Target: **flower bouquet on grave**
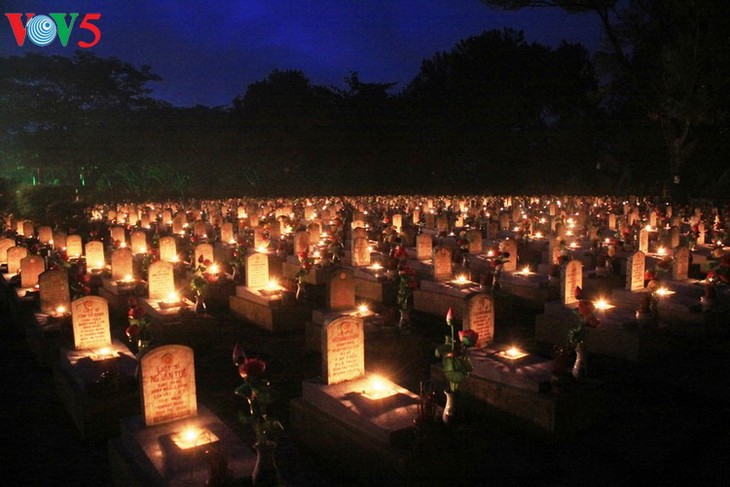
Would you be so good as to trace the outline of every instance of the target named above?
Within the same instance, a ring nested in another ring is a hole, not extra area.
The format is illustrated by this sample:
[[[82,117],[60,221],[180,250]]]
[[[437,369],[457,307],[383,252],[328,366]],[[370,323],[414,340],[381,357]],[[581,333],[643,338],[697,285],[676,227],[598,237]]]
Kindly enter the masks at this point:
[[[146,310],[140,305],[136,297],[133,294],[128,301],[128,325],[125,332],[133,351],[138,355],[143,353],[150,347],[152,340],[152,336],[150,328],[150,322],[147,316]]]
[[[455,413],[454,407],[455,394],[461,384],[471,374],[472,366],[468,353],[469,347],[475,346],[478,340],[478,333],[473,330],[467,330],[459,331],[457,341],[453,318],[453,313],[450,307],[446,316],[446,322],[451,334],[445,336],[444,344],[438,346],[435,350],[436,357],[441,359],[445,378],[449,384],[449,391],[444,390],[447,402],[441,419],[446,423],[450,422],[454,419]]]
[[[309,255],[308,249],[298,253],[299,268],[294,276],[294,280],[296,284],[296,294],[295,296],[297,300],[304,297],[305,289],[305,279],[306,277],[314,267],[315,259]]]
[[[492,272],[492,287],[496,290],[500,288],[500,281],[504,266],[505,263],[509,262],[510,252],[495,251],[491,257],[488,257],[488,261],[490,265]]]
[[[397,298],[397,302],[400,313],[400,317],[398,325],[399,330],[406,331],[410,329],[410,312],[412,305],[412,298],[413,292],[417,287],[416,274],[413,269],[406,267],[399,271],[399,277]]]
[[[245,241],[240,237],[232,251],[232,256],[229,265],[232,270],[232,279],[238,283],[242,283],[244,274],[243,270],[245,265],[245,260],[247,253],[248,246]]]
[[[91,288],[89,285],[92,277],[87,273],[85,264],[78,263],[73,271],[69,273],[69,288],[72,301],[91,294]]]
[[[595,313],[595,307],[592,301],[585,298],[583,290],[579,287],[575,288],[575,296],[578,300],[578,306],[575,311],[577,318],[577,325],[573,328],[569,329],[567,336],[568,345],[576,350],[576,360],[572,370],[572,374],[575,378],[579,378],[585,368],[585,346],[584,342],[586,333],[588,328],[595,328],[599,326],[600,322]]]
[[[275,436],[283,430],[281,422],[269,415],[269,406],[275,402],[279,396],[273,389],[269,380],[265,378],[266,364],[263,360],[256,358],[248,358],[241,347],[237,343],[233,350],[233,362],[237,366],[239,374],[244,382],[234,390],[235,395],[243,397],[248,407],[238,415],[240,420],[244,425],[251,425],[255,438],[254,448],[257,452],[257,459],[253,474],[253,485],[280,485],[281,479],[273,456],[276,447]]]

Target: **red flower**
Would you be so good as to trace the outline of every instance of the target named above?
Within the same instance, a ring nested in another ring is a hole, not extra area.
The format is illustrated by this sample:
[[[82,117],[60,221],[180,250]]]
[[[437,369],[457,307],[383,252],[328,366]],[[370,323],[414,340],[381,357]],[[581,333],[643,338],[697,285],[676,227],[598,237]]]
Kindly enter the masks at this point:
[[[579,300],[583,300],[584,298],[584,293],[581,287],[580,286],[576,286],[574,293],[574,297]]]
[[[471,329],[466,329],[468,330],[458,331],[459,339],[463,344],[463,345],[467,347],[476,345],[478,338],[478,334],[475,330]]]
[[[133,295],[131,295],[128,300],[128,307],[131,308],[137,307],[138,303],[138,302],[135,296]]]
[[[239,364],[239,373],[242,378],[255,377],[261,376],[264,372],[266,367],[266,363],[260,359],[254,358],[246,358],[243,363]]]
[[[133,319],[138,320],[146,316],[146,312],[145,309],[140,306],[136,306],[138,307],[130,308],[128,313],[128,317]]]
[[[448,323],[450,327],[453,320],[453,312],[451,307],[450,306],[447,312],[446,317],[447,325]]]
[[[578,310],[581,315],[585,317],[592,315],[595,309],[593,302],[589,300],[581,299],[578,303]]]

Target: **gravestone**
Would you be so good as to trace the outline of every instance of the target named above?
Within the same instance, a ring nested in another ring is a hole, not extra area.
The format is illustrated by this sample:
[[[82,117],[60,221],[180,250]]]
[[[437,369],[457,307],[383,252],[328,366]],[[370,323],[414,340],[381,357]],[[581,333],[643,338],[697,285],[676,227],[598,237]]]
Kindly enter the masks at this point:
[[[71,258],[77,258],[83,255],[83,250],[82,239],[80,235],[68,235],[66,238],[66,254]]]
[[[163,210],[161,215],[162,223],[169,225],[172,223],[172,214],[171,210],[167,209],[166,209],[164,210]]]
[[[371,262],[370,255],[370,251],[368,239],[364,237],[355,237],[352,242],[352,267],[358,267],[369,266]]]
[[[34,227],[32,223],[28,221],[22,223],[22,233],[25,238],[30,238],[34,237],[35,233],[35,231]]]
[[[396,231],[400,232],[402,228],[402,215],[400,214],[394,214],[392,218],[392,225],[395,227]]]
[[[177,261],[177,249],[176,238],[172,236],[167,236],[159,239],[160,259],[167,262],[173,262]]]
[[[14,246],[7,249],[7,264],[8,274],[12,275],[17,274],[20,269],[21,260],[28,255],[28,250],[26,247],[18,246]]]
[[[608,228],[611,230],[616,230],[616,215],[612,213],[608,213]]]
[[[100,241],[94,240],[86,243],[85,248],[86,261],[88,269],[103,269],[105,265],[104,244]]]
[[[642,251],[637,251],[629,257],[627,264],[627,273],[626,289],[630,291],[636,291],[644,288],[645,264],[645,255]]]
[[[149,427],[155,425],[197,416],[197,402],[195,378],[194,357],[192,348],[181,345],[165,345],[150,350],[140,358],[142,408],[144,412],[145,425]]]
[[[207,236],[207,226],[206,222],[198,220],[199,221],[195,221],[193,228],[193,234],[195,237],[202,238],[206,238]]]
[[[245,270],[246,286],[252,289],[262,289],[266,287],[270,280],[269,271],[269,260],[267,254],[256,252],[246,256]]]
[[[295,233],[294,242],[294,255],[298,255],[309,250],[310,240],[310,234],[305,230],[300,230]]]
[[[426,261],[432,259],[433,247],[433,241],[431,236],[427,234],[423,233],[416,236],[416,247],[417,259],[421,261]]]
[[[318,223],[314,222],[309,224],[307,228],[309,235],[309,242],[313,242],[315,246],[319,243],[321,236],[321,227]]]
[[[329,277],[328,284],[328,295],[327,308],[334,310],[350,309],[355,307],[355,287],[353,273],[352,269],[338,268],[332,271]]]
[[[41,226],[38,230],[38,239],[41,244],[45,245],[50,243],[53,239],[53,232],[51,227],[47,226]]]
[[[178,212],[173,219],[172,224],[172,232],[176,234],[184,234],[185,230],[185,225],[187,222],[187,215],[183,212]]]
[[[147,236],[145,232],[140,230],[132,233],[130,238],[131,242],[131,248],[133,254],[143,254],[147,252]]]
[[[41,313],[48,314],[54,313],[59,307],[63,307],[67,312],[70,308],[70,293],[67,270],[59,268],[44,272],[38,277],[39,291],[39,304]]]
[[[60,232],[54,232],[53,235],[53,248],[56,250],[61,250],[65,248],[66,246],[66,234],[63,232],[58,231]]]
[[[38,282],[39,275],[45,271],[45,260],[42,256],[36,255],[29,255],[20,260],[21,280],[21,288],[30,288],[36,286]]]
[[[452,253],[450,248],[442,246],[434,248],[432,259],[433,259],[433,265],[434,279],[437,281],[447,281],[453,279],[452,258]]]
[[[253,233],[254,241],[253,239],[254,248],[258,249],[259,248],[268,246],[268,241],[265,235],[263,227],[256,227],[253,229]]]
[[[194,257],[195,260],[192,266],[196,267],[201,264],[201,255],[203,261],[209,260],[207,261],[214,262],[214,248],[212,244],[206,243],[202,243],[195,246]]]
[[[149,300],[153,302],[163,301],[169,298],[171,294],[175,294],[174,269],[172,264],[166,261],[160,260],[150,264],[148,270],[148,292]]]
[[[15,246],[15,240],[8,238],[2,238],[0,241],[0,263],[7,263],[7,253],[9,248]]]
[[[121,244],[126,244],[126,240],[125,229],[120,226],[115,226],[110,228],[110,233],[111,241],[114,243],[118,241],[120,245]]]
[[[466,235],[468,242],[468,249],[469,253],[477,255],[482,253],[482,236],[480,230],[473,229],[468,231]]]
[[[688,276],[689,266],[689,249],[686,247],[678,247],[674,249],[674,255],[672,265],[672,279],[677,280],[686,280]]]
[[[464,330],[470,329],[476,331],[478,335],[478,340],[475,347],[483,347],[492,343],[494,339],[495,316],[494,311],[493,300],[491,296],[480,293],[472,295],[468,300],[463,325]]]
[[[503,271],[508,272],[512,272],[517,270],[518,253],[518,249],[517,244],[515,240],[508,239],[503,241],[499,244],[501,252],[509,253],[508,261],[504,263]]]
[[[354,316],[344,315],[330,321],[322,328],[322,350],[323,354],[322,367],[322,378],[326,384],[335,384],[361,377],[365,373],[364,358],[364,327],[363,320]]]
[[[129,276],[134,276],[133,265],[133,258],[131,249],[127,248],[119,248],[112,253],[111,260],[111,276],[112,280],[117,281],[122,280]]]
[[[86,296],[72,302],[71,306],[74,342],[74,346],[76,350],[96,349],[111,346],[111,338],[108,305],[107,301],[103,298],[98,296]]]
[[[436,228],[437,232],[441,233],[446,232],[449,230],[448,218],[444,216],[439,216],[437,219],[436,224]]]
[[[499,218],[500,229],[503,230],[508,230],[509,228],[510,219],[510,215],[507,213],[502,213]]]
[[[575,296],[575,291],[577,287],[582,287],[582,263],[578,260],[570,260],[562,270],[561,275],[561,298],[564,305],[574,304],[578,302],[578,300]]]
[[[639,232],[639,251],[644,252],[642,253],[647,253],[649,248],[649,232],[643,227]]]
[[[221,234],[220,240],[225,243],[231,243],[235,242],[233,230],[233,226],[231,222],[223,222],[221,226],[220,234]]]

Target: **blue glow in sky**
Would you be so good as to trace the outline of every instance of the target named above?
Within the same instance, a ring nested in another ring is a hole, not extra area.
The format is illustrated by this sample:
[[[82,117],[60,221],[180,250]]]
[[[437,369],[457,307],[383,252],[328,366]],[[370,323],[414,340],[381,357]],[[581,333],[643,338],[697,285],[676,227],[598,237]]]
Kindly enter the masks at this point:
[[[563,40],[584,45],[593,52],[598,46],[600,29],[598,19],[590,15],[570,15],[554,9],[531,9],[518,12],[502,12],[489,9],[477,0],[291,0],[196,0],[64,0],[0,1],[1,13],[14,12],[44,14],[52,12],[79,12],[80,16],[70,38],[69,47],[63,48],[57,40],[48,47],[37,47],[27,40],[22,47],[17,46],[8,19],[0,17],[0,56],[22,55],[27,52],[71,55],[78,39],[89,40],[89,33],[78,28],[85,12],[99,12],[103,16],[97,23],[102,33],[101,41],[90,50],[101,56],[114,56],[138,66],[147,65],[164,80],[152,84],[155,97],[183,106],[202,105],[210,106],[229,105],[236,96],[244,93],[248,84],[264,79],[273,69],[300,69],[314,84],[344,87],[344,78],[352,71],[357,71],[364,82],[397,82],[396,90],[405,87],[417,73],[423,60],[439,52],[450,50],[459,40],[493,29],[511,28],[524,31],[527,41],[556,46]]]

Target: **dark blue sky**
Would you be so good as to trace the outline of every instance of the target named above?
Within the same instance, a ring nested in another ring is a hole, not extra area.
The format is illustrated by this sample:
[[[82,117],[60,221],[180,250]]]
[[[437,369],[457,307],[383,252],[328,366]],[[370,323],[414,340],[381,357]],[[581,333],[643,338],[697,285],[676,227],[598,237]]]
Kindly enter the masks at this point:
[[[79,39],[89,41],[92,35],[78,27],[86,12],[99,12],[103,16],[97,23],[102,34],[99,44],[89,49],[101,56],[115,56],[136,66],[149,65],[164,80],[153,84],[154,96],[181,106],[200,104],[210,106],[229,105],[234,97],[245,92],[248,84],[263,79],[274,69],[301,69],[314,84],[342,87],[349,72],[358,71],[361,80],[368,82],[398,82],[397,90],[407,85],[418,72],[422,60],[440,51],[448,51],[460,40],[487,30],[506,27],[523,30],[528,41],[557,46],[562,39],[583,44],[593,51],[599,44],[599,22],[590,15],[569,15],[553,9],[534,9],[513,13],[492,11],[477,0],[291,0],[202,0],[192,1],[170,0],[17,0],[0,2],[1,13],[14,12],[44,14],[52,12],[80,12],[67,48],[62,47],[57,39],[48,47],[37,47],[27,39],[22,47],[17,46],[8,19],[0,18],[0,56],[21,55],[30,51],[51,54],[72,54]]]

